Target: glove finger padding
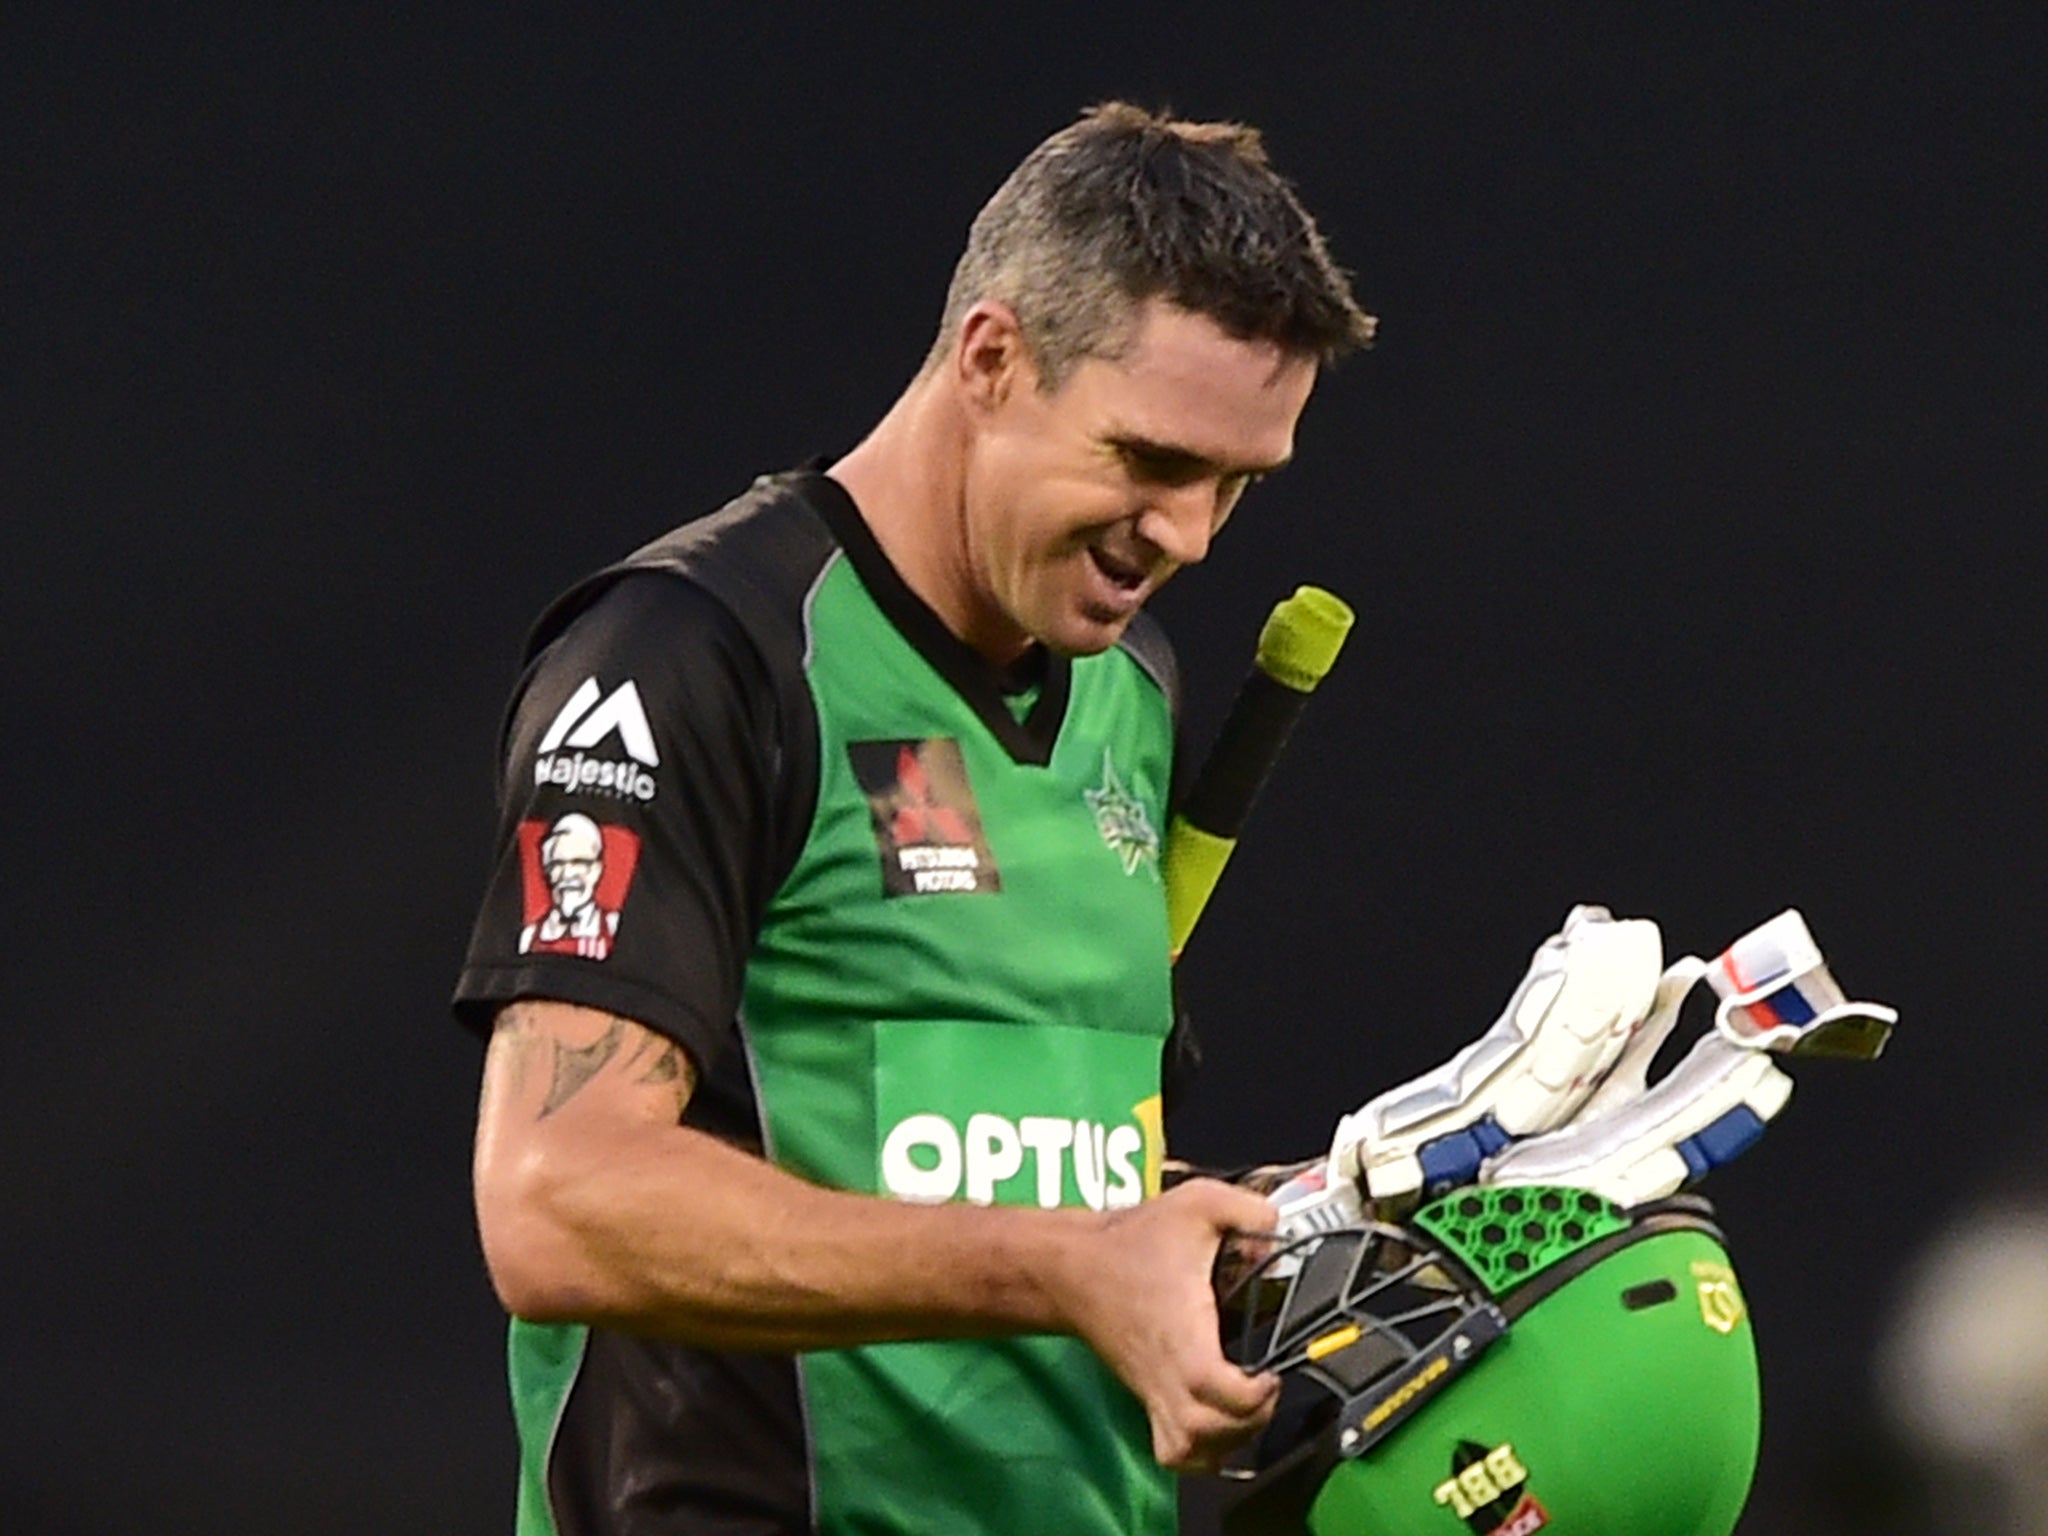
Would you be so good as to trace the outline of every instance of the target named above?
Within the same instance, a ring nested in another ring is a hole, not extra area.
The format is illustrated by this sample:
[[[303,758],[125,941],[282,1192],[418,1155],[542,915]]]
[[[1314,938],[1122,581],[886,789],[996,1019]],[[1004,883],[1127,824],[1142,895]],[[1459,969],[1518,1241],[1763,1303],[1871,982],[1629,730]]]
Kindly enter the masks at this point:
[[[1538,949],[1522,982],[1488,1032],[1441,1067],[1379,1096],[1339,1122],[1328,1162],[1330,1184],[1354,1181],[1376,1201],[1403,1203],[1471,1181],[1486,1158],[1521,1137],[1551,1130],[1571,1119],[1621,1057],[1656,1000],[1662,957],[1660,930],[1649,920],[1616,921],[1604,907],[1580,906],[1569,912],[1561,931]]]
[[[1572,1124],[1594,1120],[1645,1093],[1652,1062],[1677,1025],[1684,1002],[1709,967],[1695,956],[1683,956],[1667,968],[1657,985],[1651,1010],[1636,1026],[1613,1065],[1575,1113]]]
[[[1792,1080],[1770,1061],[1770,1053],[1871,1059],[1882,1050],[1898,1015],[1885,1005],[1850,1001],[1829,973],[1800,913],[1790,909],[1739,939],[1711,964],[1689,956],[1673,963],[1658,986],[1657,1004],[1609,1075],[1566,1126],[1502,1149],[1487,1160],[1477,1182],[1488,1185],[1549,1184],[1585,1188],[1626,1207],[1670,1194],[1737,1157],[1757,1140],[1790,1098]],[[1685,998],[1703,977],[1720,998],[1713,1027],[1654,1088],[1647,1085],[1649,1062],[1674,1026]]]
[[[1790,908],[1733,943],[1706,973],[1719,1000],[1714,1024],[1733,1043],[1798,1055],[1867,1060],[1880,1055],[1898,1018],[1896,1011],[1884,1005],[1850,1001],[1833,977],[1801,914]]]
[[[1789,1099],[1793,1082],[1763,1054],[1711,1033],[1700,1037],[1686,1057],[1656,1086],[1612,1107],[1604,1114],[1516,1144],[1488,1160],[1477,1182],[1497,1186],[1539,1184],[1585,1188],[1625,1208],[1672,1193],[1747,1150]]]

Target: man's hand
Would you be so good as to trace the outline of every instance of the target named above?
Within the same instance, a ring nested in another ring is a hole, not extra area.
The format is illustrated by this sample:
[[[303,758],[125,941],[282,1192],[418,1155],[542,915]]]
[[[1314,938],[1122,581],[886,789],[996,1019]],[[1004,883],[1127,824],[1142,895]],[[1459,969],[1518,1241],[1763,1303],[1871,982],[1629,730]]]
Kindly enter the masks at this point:
[[[1221,1242],[1233,1232],[1265,1233],[1273,1229],[1273,1207],[1261,1197],[1213,1180],[1196,1178],[1136,1207],[1106,1214],[1091,1241],[1077,1246],[1076,1262],[1062,1278],[1066,1314],[1072,1326],[1144,1404],[1150,1419],[1155,1457],[1164,1466],[1180,1472],[1214,1472],[1226,1456],[1260,1432],[1271,1417],[1280,1390],[1277,1376],[1248,1374],[1223,1356],[1211,1272]]]

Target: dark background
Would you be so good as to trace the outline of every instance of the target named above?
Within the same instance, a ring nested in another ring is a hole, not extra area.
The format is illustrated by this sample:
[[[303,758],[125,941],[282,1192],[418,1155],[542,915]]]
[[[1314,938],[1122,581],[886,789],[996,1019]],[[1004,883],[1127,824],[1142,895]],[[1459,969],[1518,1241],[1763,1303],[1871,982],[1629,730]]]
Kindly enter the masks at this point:
[[[2048,506],[2048,13],[2008,0],[1935,6],[1473,6],[909,8],[625,7],[602,21],[467,5],[372,19],[352,9],[9,12],[0,53],[7,651],[6,1109],[0,1127],[0,1530],[99,1536],[170,1532],[504,1532],[514,1462],[497,1315],[476,1252],[465,1178],[478,1050],[443,1010],[488,855],[494,729],[524,624],[568,580],[775,468],[852,444],[915,368],[967,220],[1016,158],[1085,103],[1114,94],[1262,124],[1384,329],[1311,403],[1295,469],[1255,493],[1211,560],[1159,603],[1182,646],[1197,741],[1219,721],[1267,607],[1301,580],[1334,587],[1361,610],[1352,647],[1310,714],[1186,965],[1215,1068],[1176,1149],[1215,1161],[1314,1150],[1339,1111],[1446,1056],[1490,1021],[1534,946],[1579,899],[1661,919],[1671,951],[1713,951],[1785,905],[1801,906],[1851,990],[1898,1004],[1906,1023],[1879,1068],[1801,1066],[1797,1101],[1749,1159],[1715,1178],[1765,1355],[1768,1437],[1746,1534],[1919,1529],[1910,1482],[1881,1432],[1869,1362],[1907,1255],[2039,1141],[2048,1056],[2039,1039],[2042,513]]]

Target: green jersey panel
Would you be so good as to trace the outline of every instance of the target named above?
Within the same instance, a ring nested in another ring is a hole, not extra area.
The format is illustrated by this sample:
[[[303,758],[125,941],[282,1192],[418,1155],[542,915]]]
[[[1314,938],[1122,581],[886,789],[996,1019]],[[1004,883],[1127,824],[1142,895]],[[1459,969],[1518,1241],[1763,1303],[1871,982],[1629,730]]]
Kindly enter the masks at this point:
[[[1122,651],[1074,661],[1064,718],[1047,762],[1022,761],[878,605],[849,561],[837,558],[822,573],[809,604],[807,673],[819,721],[819,795],[808,841],[773,902],[747,975],[742,1018],[772,1157],[824,1185],[905,1199],[1105,1208],[1136,1203],[1156,1181],[1160,1051],[1173,1017],[1158,851],[1171,765],[1172,719],[1159,685]],[[800,1368],[812,1444],[817,1523],[821,1532],[1167,1532],[1174,1526],[1172,1482],[1152,1461],[1143,1409],[1078,1339],[1048,1338],[882,1345],[807,1355]]]

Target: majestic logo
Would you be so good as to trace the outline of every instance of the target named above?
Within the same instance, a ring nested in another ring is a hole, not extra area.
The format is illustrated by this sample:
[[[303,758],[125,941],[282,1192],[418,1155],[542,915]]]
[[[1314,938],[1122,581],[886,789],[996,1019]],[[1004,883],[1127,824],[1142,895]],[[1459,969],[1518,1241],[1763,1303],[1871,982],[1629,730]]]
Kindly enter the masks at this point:
[[[659,767],[660,757],[636,683],[630,679],[606,696],[595,676],[586,678],[559,710],[538,745],[534,774],[534,783],[648,803],[657,793],[656,780],[647,770]],[[622,758],[592,751],[615,735],[626,756]]]
[[[851,742],[847,753],[856,778],[867,798],[880,857],[884,893],[890,897],[946,893],[993,893],[1001,890],[1000,875],[986,839],[959,742],[950,738]]]
[[[1549,1514],[1526,1486],[1530,1475],[1508,1442],[1489,1449],[1475,1441],[1460,1441],[1452,1455],[1452,1477],[1436,1486],[1432,1494],[1437,1505],[1449,1507],[1477,1536],[1530,1536],[1549,1525]]]
[[[1146,1136],[1139,1123],[1104,1124],[1086,1119],[1028,1115],[1013,1120],[998,1114],[975,1112],[962,1127],[944,1115],[926,1112],[906,1116],[886,1132],[879,1152],[882,1188],[901,1199],[937,1203],[960,1197],[984,1205],[995,1202],[997,1186],[1031,1168],[1036,1203],[1045,1209],[1062,1206],[1069,1171],[1081,1203],[1096,1211],[1138,1205],[1145,1193]]]
[[[1127,790],[1117,774],[1108,748],[1104,752],[1102,785],[1082,791],[1105,844],[1120,858],[1126,876],[1135,874],[1141,863],[1149,866],[1156,880],[1158,872],[1159,838],[1148,817],[1144,804]]]
[[[579,813],[569,813],[550,823],[540,820],[523,821],[517,829],[523,877],[523,923],[518,942],[519,953],[574,955],[597,961],[605,961],[613,947],[640,849],[638,835],[621,826],[602,825]]]

